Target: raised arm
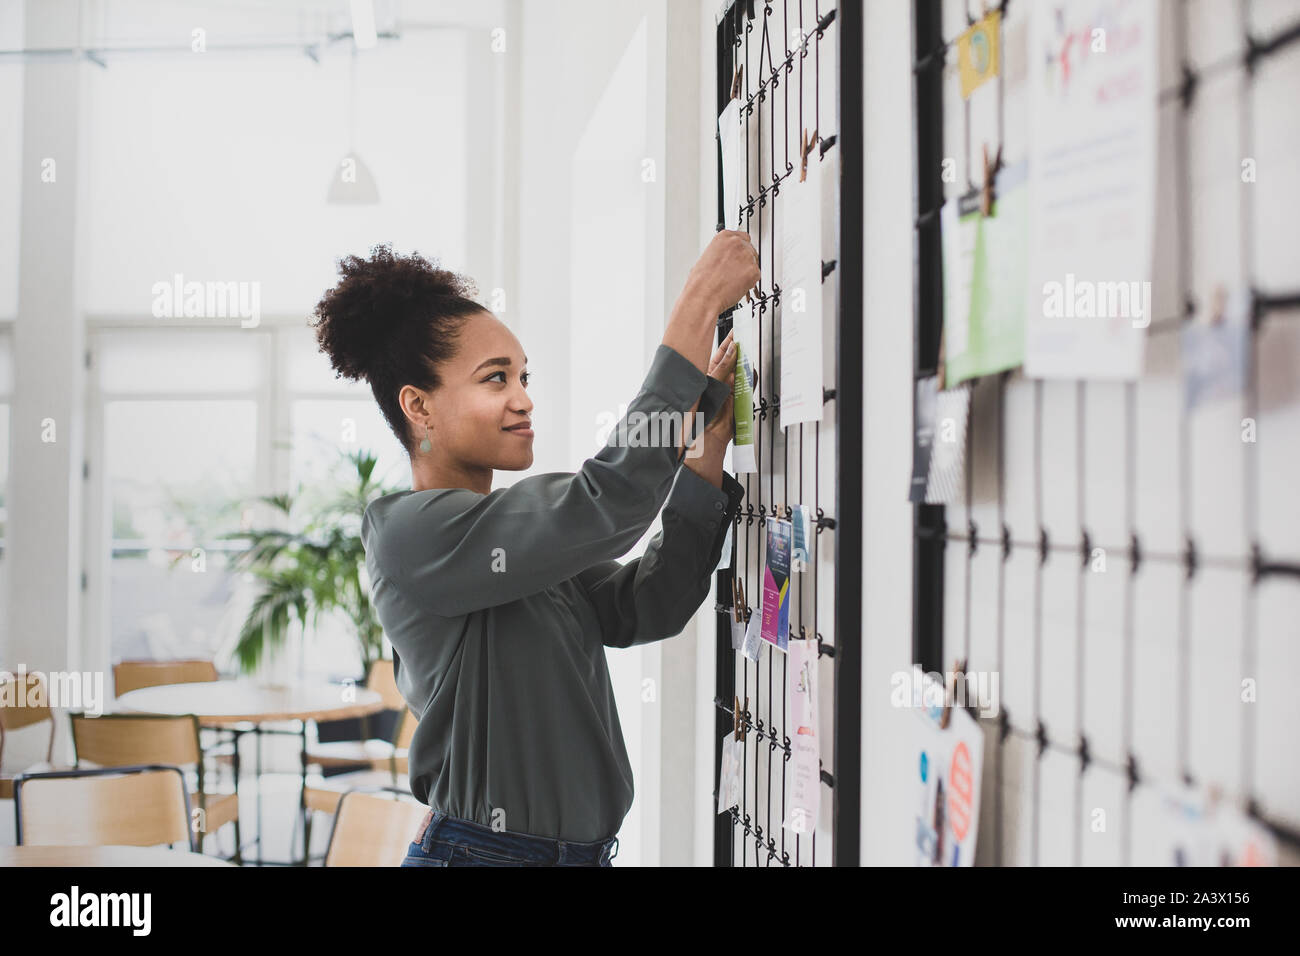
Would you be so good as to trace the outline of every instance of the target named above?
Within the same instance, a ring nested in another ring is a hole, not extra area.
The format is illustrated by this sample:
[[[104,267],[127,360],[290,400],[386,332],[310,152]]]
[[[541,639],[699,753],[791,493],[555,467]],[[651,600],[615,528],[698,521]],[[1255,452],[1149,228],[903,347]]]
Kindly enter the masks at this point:
[[[607,444],[575,473],[548,473],[531,476],[485,495],[465,489],[438,489],[379,499],[367,509],[361,535],[378,568],[397,583],[406,597],[427,610],[446,617],[512,601],[569,578],[590,565],[622,555],[641,538],[666,498],[677,466],[677,448],[670,444],[617,444],[621,430],[616,428]],[[622,421],[637,414],[686,413],[703,394],[715,408],[722,404],[717,391],[725,386],[706,382],[707,376],[670,347],[660,345],[644,383]],[[371,542],[375,520],[382,521],[382,533]]]
[[[485,495],[463,488],[429,490],[380,498],[369,506],[361,529],[369,560],[396,583],[408,599],[432,613],[450,617],[515,600],[569,578],[594,564],[620,556],[639,540],[666,499],[679,462],[679,447],[664,441],[658,427],[648,442],[637,442],[638,415],[655,424],[656,417],[671,414],[688,425],[697,401],[707,423],[724,407],[731,387],[707,375],[709,349],[718,312],[734,303],[758,275],[752,247],[742,233],[719,233],[693,268],[643,385],[606,445],[576,473],[537,474]]]
[[[708,595],[712,572],[718,564],[727,526],[732,523],[744,494],[743,486],[724,471],[722,488],[715,487],[690,469],[681,468],[664,508],[661,531],[652,539],[643,555],[624,564],[616,561],[602,562],[577,575],[600,619],[604,643],[613,647],[629,647],[678,635]]]

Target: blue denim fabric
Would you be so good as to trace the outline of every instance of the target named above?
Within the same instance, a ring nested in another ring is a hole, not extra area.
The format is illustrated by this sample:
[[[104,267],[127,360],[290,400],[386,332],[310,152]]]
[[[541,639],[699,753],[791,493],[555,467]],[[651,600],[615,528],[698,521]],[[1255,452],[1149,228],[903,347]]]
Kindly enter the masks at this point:
[[[504,830],[497,831],[477,823],[450,816],[442,811],[429,810],[401,866],[406,867],[437,866],[612,866],[612,858],[617,855],[618,838],[588,843],[570,842]]]

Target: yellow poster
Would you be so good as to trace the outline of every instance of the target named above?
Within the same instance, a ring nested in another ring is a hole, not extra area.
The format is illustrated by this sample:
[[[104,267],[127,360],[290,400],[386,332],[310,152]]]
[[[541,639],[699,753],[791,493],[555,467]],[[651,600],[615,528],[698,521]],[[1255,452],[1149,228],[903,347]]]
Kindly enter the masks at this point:
[[[989,79],[999,74],[999,41],[1001,12],[995,9],[965,31],[956,39],[962,98],[969,98],[972,92]]]

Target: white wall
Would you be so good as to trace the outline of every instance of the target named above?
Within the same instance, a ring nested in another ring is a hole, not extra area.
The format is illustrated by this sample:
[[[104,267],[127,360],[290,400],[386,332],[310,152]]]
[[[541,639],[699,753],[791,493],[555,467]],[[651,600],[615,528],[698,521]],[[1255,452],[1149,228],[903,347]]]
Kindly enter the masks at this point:
[[[695,244],[697,152],[693,132],[682,125],[682,103],[691,111],[698,101],[692,23],[678,21],[684,10],[693,18],[692,1],[606,3],[598,0],[531,0],[521,6],[523,45],[519,142],[517,331],[538,377],[531,387],[539,436],[533,472],[574,471],[597,450],[596,434],[602,412],[614,414],[635,395],[688,269],[700,251]],[[688,861],[693,839],[690,803],[698,787],[686,716],[695,701],[694,626],[679,637],[643,647],[609,652],[609,663],[638,794],[620,832],[619,865],[654,865]],[[634,557],[657,528],[657,523],[626,558]]]
[[[913,794],[900,783],[908,763],[907,733],[916,715],[889,705],[890,674],[910,668],[912,648],[912,507],[905,497],[912,451],[912,188],[914,160],[911,95],[912,32],[910,3],[864,4],[864,239],[862,273],[864,288],[864,431],[862,657],[861,861],[865,865],[911,865]]]

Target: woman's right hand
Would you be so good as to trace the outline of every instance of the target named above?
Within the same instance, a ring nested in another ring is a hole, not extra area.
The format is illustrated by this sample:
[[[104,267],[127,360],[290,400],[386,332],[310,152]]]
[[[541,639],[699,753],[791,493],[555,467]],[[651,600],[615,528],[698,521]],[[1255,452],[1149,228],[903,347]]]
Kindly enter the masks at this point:
[[[737,230],[721,230],[715,234],[691,270],[687,284],[694,283],[719,305],[717,311],[722,312],[734,305],[760,281],[761,273],[757,252],[748,233]]]

